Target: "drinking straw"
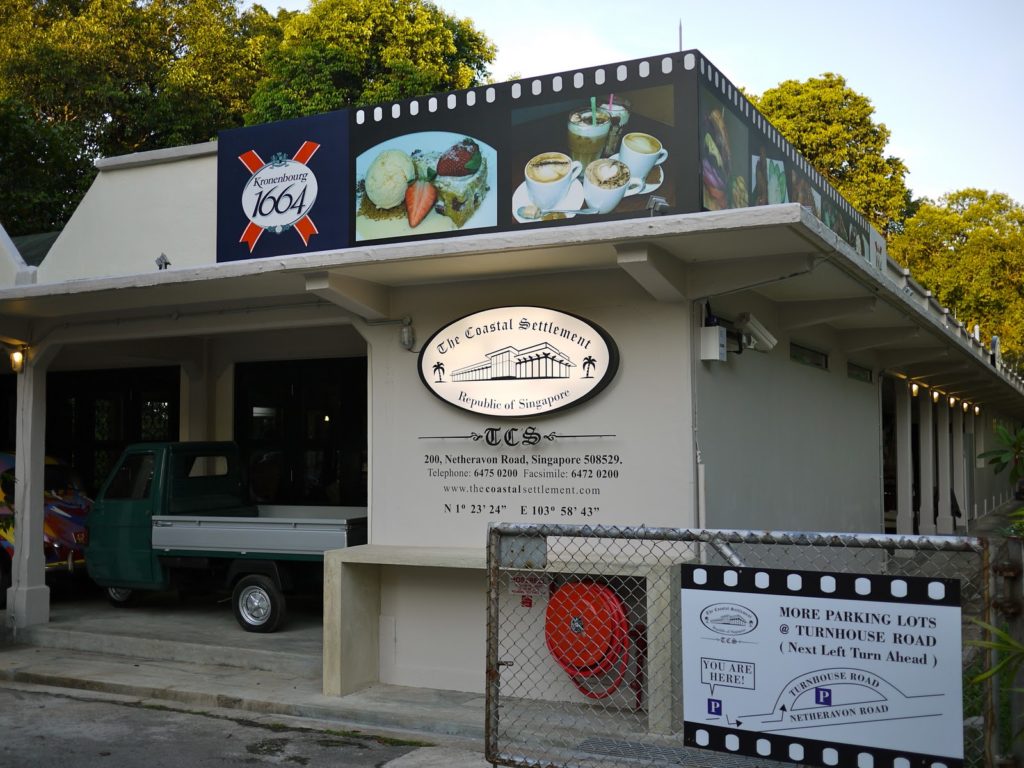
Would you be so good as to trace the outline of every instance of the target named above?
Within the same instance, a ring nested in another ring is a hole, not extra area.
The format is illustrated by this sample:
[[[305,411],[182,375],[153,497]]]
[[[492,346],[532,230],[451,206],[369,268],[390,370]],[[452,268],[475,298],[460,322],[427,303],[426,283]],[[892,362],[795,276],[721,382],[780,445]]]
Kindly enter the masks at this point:
[[[592,116],[592,125],[596,126],[597,122],[596,117],[596,97],[592,96],[590,99]]]
[[[614,103],[614,94],[610,92],[607,104],[609,111],[611,111],[613,107]]]

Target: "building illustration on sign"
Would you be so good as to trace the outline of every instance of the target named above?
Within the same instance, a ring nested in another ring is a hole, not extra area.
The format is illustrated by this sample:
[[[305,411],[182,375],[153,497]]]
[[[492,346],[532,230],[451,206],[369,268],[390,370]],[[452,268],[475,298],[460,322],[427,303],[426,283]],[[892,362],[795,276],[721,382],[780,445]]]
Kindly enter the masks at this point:
[[[452,381],[510,380],[557,378],[568,378],[573,368],[577,367],[568,356],[547,342],[543,342],[521,350],[510,346],[488,353],[486,360],[464,367],[452,372]]]
[[[867,753],[890,764],[894,758],[938,760],[945,766],[963,765],[962,700],[959,670],[961,659],[959,591],[956,584],[942,580],[793,572],[768,569],[734,569],[718,566],[683,566],[682,614],[684,647],[683,698],[686,743],[697,747],[736,752],[742,735],[757,734],[756,741],[746,739],[741,743],[757,746],[751,754],[798,761],[810,765],[861,764],[859,755]],[[930,723],[927,727],[907,728],[907,721]],[[956,681],[952,691],[939,681]]]

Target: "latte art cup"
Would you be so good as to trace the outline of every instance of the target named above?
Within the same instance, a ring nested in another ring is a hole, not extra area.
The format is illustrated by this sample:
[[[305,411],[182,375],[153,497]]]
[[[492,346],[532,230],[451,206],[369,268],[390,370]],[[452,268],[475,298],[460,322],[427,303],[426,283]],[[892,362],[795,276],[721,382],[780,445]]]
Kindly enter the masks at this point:
[[[633,132],[625,135],[621,142],[619,153],[619,159],[629,167],[632,176],[644,182],[654,166],[663,163],[667,157],[668,153],[657,138],[645,133]]]
[[[624,196],[635,194],[643,187],[643,180],[632,177],[629,168],[623,162],[610,158],[596,159],[588,165],[584,174],[583,188],[586,201],[589,207],[595,208],[602,214],[610,213],[617,206]]]
[[[581,164],[561,152],[546,152],[535,156],[526,164],[524,171],[526,188],[531,201],[542,210],[556,208],[566,195],[572,182],[579,176],[582,168]]]

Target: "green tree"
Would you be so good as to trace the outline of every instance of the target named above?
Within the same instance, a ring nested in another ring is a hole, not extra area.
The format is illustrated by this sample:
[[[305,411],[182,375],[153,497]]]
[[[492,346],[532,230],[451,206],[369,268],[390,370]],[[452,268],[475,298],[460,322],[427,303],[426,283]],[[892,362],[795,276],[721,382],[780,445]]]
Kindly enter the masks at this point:
[[[874,121],[874,109],[869,99],[850,88],[842,76],[831,73],[803,81],[787,80],[757,96],[751,96],[752,102],[834,187],[881,232],[886,234],[898,231],[909,212],[911,197],[905,183],[907,169],[902,160],[884,153],[891,133],[885,125]]]
[[[360,106],[441,91],[472,87],[485,82],[496,48],[469,20],[453,17],[426,0],[314,0],[307,13],[297,14],[286,24],[284,42],[268,57],[268,75],[257,87],[246,121],[254,123],[313,114],[351,106]]]
[[[92,177],[92,165],[79,151],[82,138],[74,125],[49,122],[39,123],[29,108],[14,99],[0,99],[0,216],[15,224],[8,229],[10,235],[17,235],[52,231],[60,228],[69,217]]]
[[[1024,363],[1024,208],[1005,194],[975,189],[964,189],[944,196],[937,202],[922,200],[914,216],[906,221],[903,231],[889,238],[889,255],[910,269],[916,279],[935,293],[937,299],[969,327],[979,323],[986,337],[998,334],[1002,352],[1008,362]]]
[[[240,14],[235,0],[6,0],[0,6],[0,97],[28,112],[40,132],[78,138],[76,146],[51,140],[45,163],[54,165],[48,185],[39,192],[45,199],[56,199],[64,181],[56,177],[61,168],[83,162],[92,174],[90,162],[98,156],[108,156],[209,140],[222,128],[241,125],[249,99],[263,73],[262,64],[267,50],[277,46],[282,35],[280,22],[258,5]],[[0,188],[0,214],[7,229],[14,233],[29,231],[34,224],[14,218],[7,204],[9,191]],[[15,151],[13,146],[0,143],[0,156]],[[53,209],[51,219],[61,221],[67,216]],[[67,201],[72,211],[80,197]]]

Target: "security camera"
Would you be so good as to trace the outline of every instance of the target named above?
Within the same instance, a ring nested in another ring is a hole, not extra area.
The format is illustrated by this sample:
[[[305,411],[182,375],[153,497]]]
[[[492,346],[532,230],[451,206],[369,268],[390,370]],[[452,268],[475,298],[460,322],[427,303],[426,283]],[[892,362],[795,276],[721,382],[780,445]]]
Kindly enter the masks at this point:
[[[768,352],[776,346],[778,340],[750,313],[741,313],[737,318],[734,324],[743,333],[750,336],[752,343],[751,348],[757,351]]]

